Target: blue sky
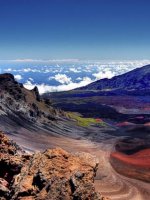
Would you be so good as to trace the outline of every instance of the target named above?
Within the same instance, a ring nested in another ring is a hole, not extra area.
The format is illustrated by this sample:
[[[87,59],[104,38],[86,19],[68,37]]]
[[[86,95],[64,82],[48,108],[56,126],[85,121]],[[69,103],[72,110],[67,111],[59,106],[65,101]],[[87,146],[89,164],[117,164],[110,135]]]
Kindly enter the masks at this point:
[[[150,0],[0,0],[0,59],[16,59],[20,58],[43,59],[63,59],[74,58],[86,60],[99,59],[111,59],[115,60],[120,59],[150,59],[150,11],[149,13],[150,4]]]

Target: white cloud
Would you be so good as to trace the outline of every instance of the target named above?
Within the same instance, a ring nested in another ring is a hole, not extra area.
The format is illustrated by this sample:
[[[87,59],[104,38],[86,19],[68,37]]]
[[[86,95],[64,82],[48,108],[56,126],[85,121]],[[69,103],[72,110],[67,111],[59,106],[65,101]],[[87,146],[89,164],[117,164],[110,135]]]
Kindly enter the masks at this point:
[[[28,68],[18,69],[9,68],[4,70],[5,71],[10,72],[8,71],[15,72],[25,72],[23,73],[32,72],[37,72],[41,73],[43,71],[40,69],[35,69],[35,65],[33,69],[29,67]]]
[[[26,72],[37,72],[41,73],[43,71],[39,69],[26,68],[25,68],[21,71]]]
[[[31,90],[32,89],[36,86],[38,87],[40,94],[42,94],[48,92],[64,91],[72,90],[73,89],[84,86],[92,82],[92,81],[89,77],[85,77],[78,83],[70,82],[70,83],[66,85],[66,84],[61,85],[57,86],[50,86],[43,83],[44,84],[32,84],[31,81],[28,80],[24,85],[24,87]]]
[[[33,78],[29,77],[29,80],[33,82],[35,80]]]
[[[97,73],[91,74],[97,79],[101,79],[108,78],[108,79],[112,78],[115,74],[115,73],[109,70],[105,70],[107,71],[101,71]]]
[[[35,86],[31,84],[33,83],[29,80],[28,79],[24,85],[27,85],[33,87]]]
[[[96,80],[104,78],[111,78],[111,77],[125,73],[138,67],[141,67],[145,65],[150,63],[150,60],[146,60],[116,61],[91,61],[69,60],[44,60],[36,60],[28,59],[24,60],[20,59],[21,60],[17,60],[17,62],[27,62],[26,67],[22,67],[22,68],[15,67],[15,64],[13,63],[14,66],[10,65],[7,65],[7,69],[3,69],[3,71],[9,72],[17,74],[23,74],[32,72],[39,72],[39,77],[41,72],[42,73],[50,73],[49,75],[45,74],[45,78],[49,77],[51,73],[51,76],[53,76],[48,79],[50,80],[54,79],[60,83],[60,85],[58,86],[53,86],[47,85],[43,80],[43,84],[38,84],[37,86],[39,87],[40,93],[56,91],[63,91],[73,89],[79,87],[84,86]],[[31,89],[36,85],[32,83],[34,83],[39,81],[37,77],[37,76],[32,75],[34,76],[29,75],[29,76],[34,78],[34,81],[32,78],[28,78],[28,79],[25,84],[29,89]],[[82,77],[85,76],[90,76],[91,78],[91,74],[93,76],[92,80],[88,77]],[[81,71],[82,75],[78,74],[76,77],[74,73],[79,73]],[[22,77],[16,77],[16,79],[21,80]],[[28,65],[28,62],[32,62],[30,63]],[[77,82],[79,83],[74,83]]]
[[[4,69],[4,71],[11,72],[13,70],[10,68],[6,69]]]
[[[2,60],[0,61],[15,62],[33,62],[48,63],[58,63],[56,62],[60,63],[64,62],[62,63],[66,63],[70,62],[68,63],[73,62],[71,63],[77,62],[81,62],[77,59],[32,59],[28,58],[26,59],[22,59],[18,58],[20,59],[8,60]]]
[[[82,72],[77,69],[75,68],[70,68],[69,70],[75,73],[79,73]]]
[[[18,81],[20,81],[22,78],[22,76],[18,74],[19,75],[14,75],[14,78]]]
[[[62,84],[67,84],[71,83],[71,78],[64,74],[57,74],[53,77],[49,77],[49,80],[55,79],[57,81]]]
[[[46,69],[42,71],[44,72],[42,73],[49,73],[53,71],[50,69]]]
[[[29,68],[28,68],[23,69],[24,72],[29,72],[33,70]]]
[[[81,77],[77,77],[79,78],[77,78],[75,79],[79,81],[83,79]]]

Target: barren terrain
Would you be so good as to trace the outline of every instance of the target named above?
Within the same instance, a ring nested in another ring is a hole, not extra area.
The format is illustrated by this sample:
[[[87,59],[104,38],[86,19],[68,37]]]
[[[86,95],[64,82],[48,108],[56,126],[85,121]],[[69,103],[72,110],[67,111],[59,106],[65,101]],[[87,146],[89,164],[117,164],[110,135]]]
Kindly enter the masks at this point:
[[[36,125],[35,126],[28,124],[28,127],[25,123],[23,128],[21,124],[18,126],[13,121],[9,121],[9,125],[6,131],[5,127],[5,123],[7,121],[5,118],[5,122],[3,120],[3,130],[7,132],[9,136],[28,152],[33,151],[39,151],[54,147],[61,147],[66,150],[70,152],[88,152],[92,154],[97,156],[100,162],[95,181],[96,190],[101,192],[105,196],[111,197],[111,199],[116,200],[128,200],[126,199],[135,200],[148,200],[150,195],[149,187],[150,189],[150,184],[139,180],[132,179],[118,174],[112,167],[109,161],[110,154],[114,149],[114,143],[116,142],[117,136],[113,134],[116,130],[112,127],[103,128],[93,127],[82,127],[76,126],[75,122],[70,122],[68,123],[64,120],[60,120],[57,127],[60,132],[55,132],[57,124],[54,124],[49,127],[45,127],[41,128]],[[0,119],[1,124],[2,126],[2,122]],[[13,128],[17,127],[19,128]]]

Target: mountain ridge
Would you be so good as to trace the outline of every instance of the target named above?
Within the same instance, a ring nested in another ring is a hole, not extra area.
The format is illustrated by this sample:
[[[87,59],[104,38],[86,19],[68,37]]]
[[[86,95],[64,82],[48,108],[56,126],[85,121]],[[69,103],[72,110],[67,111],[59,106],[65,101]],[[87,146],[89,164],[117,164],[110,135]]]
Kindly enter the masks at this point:
[[[20,117],[33,122],[37,121],[39,122],[56,120],[59,116],[63,115],[63,112],[57,109],[54,109],[51,105],[51,104],[50,100],[45,100],[41,98],[37,87],[35,86],[32,90],[28,90],[24,87],[22,83],[17,82],[12,74],[7,73],[5,74],[0,74],[0,115],[11,115],[15,117],[19,116]]]
[[[150,65],[147,65],[140,68],[137,68],[124,74],[116,76],[110,79],[107,78],[98,80],[86,86],[75,89],[77,90],[98,90],[102,91],[117,90],[136,90],[141,89],[139,90],[145,89],[149,89],[150,87]]]

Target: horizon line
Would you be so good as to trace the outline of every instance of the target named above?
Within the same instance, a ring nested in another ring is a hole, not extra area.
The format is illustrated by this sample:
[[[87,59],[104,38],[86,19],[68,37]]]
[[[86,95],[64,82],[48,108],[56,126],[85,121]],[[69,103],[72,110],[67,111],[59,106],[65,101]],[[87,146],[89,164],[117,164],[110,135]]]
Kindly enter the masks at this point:
[[[141,61],[150,62],[150,59],[121,59],[123,60],[119,59],[70,59],[72,58],[64,59],[35,59],[28,58],[24,59],[0,59],[0,63],[1,61],[6,62],[136,62]]]

